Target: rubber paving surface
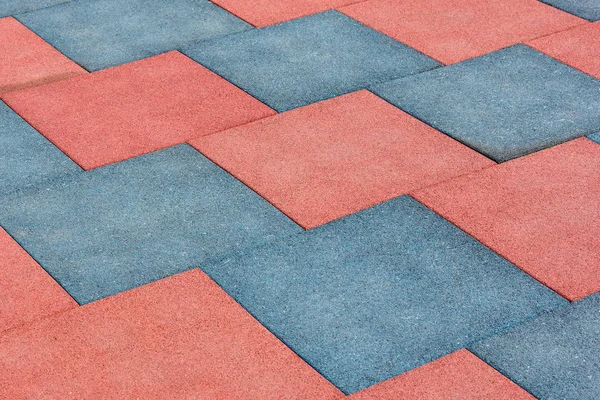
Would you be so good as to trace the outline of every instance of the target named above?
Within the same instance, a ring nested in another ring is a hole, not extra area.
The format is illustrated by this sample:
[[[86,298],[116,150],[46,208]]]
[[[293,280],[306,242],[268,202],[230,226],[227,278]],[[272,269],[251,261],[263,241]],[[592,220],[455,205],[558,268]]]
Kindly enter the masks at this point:
[[[306,229],[312,228],[372,205],[426,186],[493,165],[492,161],[435,130],[367,91],[359,91],[276,115],[250,124],[193,140],[189,142],[205,155],[252,188]]]
[[[140,399],[465,400],[600,399],[600,0],[302,0],[258,1],[224,0],[7,0],[0,2],[0,399]]]
[[[588,74],[600,80],[600,46],[598,46],[598,38],[600,35],[600,21],[590,24],[578,25],[577,27],[543,37],[527,42],[528,45],[572,67]]]
[[[27,187],[33,187],[47,181],[64,176],[81,173],[81,168],[14,112],[4,103],[0,101],[0,189],[3,195],[13,191]]]
[[[351,400],[393,400],[397,399],[420,400],[464,399],[531,400],[535,398],[468,351],[462,349],[404,374],[358,392],[347,398]]]
[[[211,72],[177,51],[174,51],[72,79],[6,94],[3,98],[9,105],[39,131],[86,170],[133,157],[145,153],[181,143],[195,136],[213,133],[274,114],[271,109],[217,75]]]
[[[329,11],[261,29],[245,32],[210,41],[204,41],[186,48],[184,52],[198,62],[232,82],[276,110],[281,112],[361,89],[380,82],[417,73],[437,67],[439,63],[404,44],[375,31],[336,11]]]
[[[401,1],[393,0],[372,0],[340,8],[341,11],[363,23],[400,41],[404,41],[410,46],[447,65],[485,54],[529,39],[543,36],[585,23],[586,21],[535,0],[490,0],[486,1],[472,0],[449,1],[443,0]]]
[[[502,162],[534,152],[595,131],[600,122],[600,81],[540,53],[522,44],[519,44],[493,53],[425,73],[381,84],[374,87],[373,91],[403,110],[493,159]]]
[[[71,0],[3,0],[0,4],[0,16],[4,17],[38,9],[55,5],[66,2]]]
[[[595,21],[600,20],[600,2],[597,0],[542,0],[546,3],[570,13],[586,19],[590,21]]]
[[[0,72],[0,93],[24,88],[70,77],[87,72],[85,70],[60,53],[38,36],[12,17],[0,18],[0,36],[4,37],[0,45],[0,58],[2,65]]]
[[[191,43],[250,29],[250,25],[207,0],[173,0],[166,2],[159,0],[73,0],[53,7],[49,7],[18,15],[19,20],[67,56],[88,70],[97,70],[129,62],[160,53]]]
[[[540,313],[561,305],[566,301],[457,228],[409,197],[403,196],[267,247],[260,247],[236,258],[226,258],[219,263],[206,265],[202,268],[247,310],[344,392],[351,393],[419,366]],[[276,311],[268,304],[279,304]]]

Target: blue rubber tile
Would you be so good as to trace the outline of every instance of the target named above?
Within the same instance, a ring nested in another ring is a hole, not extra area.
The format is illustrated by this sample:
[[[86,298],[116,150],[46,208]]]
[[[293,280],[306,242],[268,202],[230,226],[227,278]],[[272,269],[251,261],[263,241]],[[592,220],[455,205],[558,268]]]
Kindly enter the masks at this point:
[[[600,81],[565,65],[524,45],[517,45],[457,64],[376,86],[372,88],[374,92],[407,112],[498,162],[505,161],[555,145],[597,130],[600,126]]]
[[[600,292],[572,304],[539,317],[502,334],[472,345],[472,351],[539,399],[574,400],[593,400],[600,399]]]
[[[67,56],[89,70],[97,70],[129,62],[171,50],[194,42],[250,29],[251,26],[207,0],[74,0],[74,1],[20,15],[16,18]]]
[[[346,393],[354,392],[424,364],[540,313],[564,304],[563,299],[442,218],[408,196],[403,196],[317,228],[250,251],[245,254],[201,266],[210,276],[262,323],[328,379]]]
[[[0,3],[0,17],[3,17],[25,12],[34,10],[58,4],[64,3],[71,0],[2,0]]]
[[[284,111],[357,90],[373,84],[435,68],[440,64],[411,48],[371,29],[336,11],[329,11],[256,30],[196,44],[182,50],[189,56],[243,89],[276,110]]]
[[[180,145],[84,173],[75,178],[13,194],[0,199],[0,223],[79,303],[85,303],[186,270],[214,258],[219,258],[229,251],[235,251],[286,235],[302,231],[302,229],[248,188],[187,145]]]
[[[591,21],[595,21],[600,20],[600,0],[540,0],[543,2],[567,12],[573,14]]]
[[[38,185],[43,182],[69,174],[82,172],[81,168],[32,127],[22,119],[4,103],[0,100],[0,195],[28,187]]]
[[[587,136],[589,139],[599,144],[600,144],[600,132],[597,132]]]

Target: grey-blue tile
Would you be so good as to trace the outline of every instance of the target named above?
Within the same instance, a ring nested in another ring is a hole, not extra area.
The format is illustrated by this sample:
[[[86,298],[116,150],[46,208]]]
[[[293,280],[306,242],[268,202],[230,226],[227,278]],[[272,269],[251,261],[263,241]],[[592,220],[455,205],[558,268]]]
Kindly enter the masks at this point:
[[[591,134],[587,136],[589,139],[599,144],[600,144],[600,132],[596,132],[596,133]]]
[[[198,41],[246,30],[253,27],[207,0],[75,0],[66,3],[16,16],[20,21],[64,54],[90,71],[104,68],[129,62],[161,53]]]
[[[440,64],[419,52],[376,31],[336,11],[329,11],[256,30],[196,44],[183,49],[184,53],[278,111],[285,111],[363,88],[369,85],[435,68]]]
[[[43,182],[71,174],[83,173],[81,168],[7,106],[4,102],[0,101],[0,196],[16,190],[38,185]]]
[[[230,251],[238,250],[303,230],[247,187],[187,145],[180,145],[83,173],[71,179],[62,180],[0,198],[0,223],[79,303],[87,303],[194,267],[208,260],[221,257]]]
[[[517,45],[502,50],[446,67],[375,86],[372,91],[407,112],[496,161],[502,162],[540,150],[587,134],[600,128],[600,81],[555,60],[524,45]]]
[[[201,268],[263,324],[328,379],[346,393],[354,392],[417,367],[553,308],[563,305],[566,301],[456,227],[408,196],[403,196],[308,231],[215,263],[202,264]]]
[[[600,20],[600,0],[540,0],[543,2],[567,12],[588,20],[593,21]]]
[[[0,3],[0,17],[15,15],[16,14],[34,10],[51,6],[58,4],[67,2],[72,0],[2,0]]]
[[[490,338],[471,346],[470,350],[541,400],[593,400],[600,399],[600,292],[574,303],[527,322],[504,333]]]

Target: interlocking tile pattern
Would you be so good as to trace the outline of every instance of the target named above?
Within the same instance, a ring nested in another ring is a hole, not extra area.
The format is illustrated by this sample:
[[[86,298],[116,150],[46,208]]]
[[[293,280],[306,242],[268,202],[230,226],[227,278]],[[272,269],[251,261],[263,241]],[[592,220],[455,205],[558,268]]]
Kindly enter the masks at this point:
[[[371,27],[415,48],[445,64],[452,64],[506,47],[533,38],[563,30],[586,22],[586,21],[546,5],[536,0],[461,0],[457,1],[437,0],[371,0],[339,9],[344,13]]]
[[[307,232],[267,246],[245,252],[242,256],[204,265],[203,269],[248,311],[344,392],[351,393],[417,367],[538,314],[563,304],[564,300],[463,232],[409,197],[403,196]]]
[[[0,227],[0,333],[6,330],[68,309],[78,305],[4,230]]]
[[[69,1],[73,0],[3,0],[0,4],[0,17],[8,16],[50,6],[55,5]]]
[[[174,51],[73,79],[6,94],[3,98],[11,107],[85,169],[90,169],[183,142],[191,137],[212,133],[274,114],[274,111],[215,74],[178,52]]]
[[[255,0],[0,0],[0,399],[275,399],[280,400],[599,399],[600,211],[600,139],[599,0]]]
[[[71,77],[85,72],[86,71],[71,61],[40,38],[12,17],[0,18],[0,63],[2,67],[0,71],[0,93]]]
[[[169,399],[198,398],[223,399],[338,399],[341,393],[263,327],[199,270],[194,270],[45,320],[30,330],[16,330],[0,338],[0,397],[8,399],[35,398]]]
[[[185,49],[185,53],[278,111],[288,110],[364,88],[373,84],[435,68],[440,65],[428,57],[335,11],[322,13],[257,30],[199,43]]]
[[[36,33],[67,56],[88,70],[97,70],[147,57],[198,41],[251,29],[251,26],[207,0],[74,0],[62,4],[19,15],[18,19]]]
[[[76,174],[82,171],[79,167],[56,147],[22,119],[0,100],[0,195],[20,189],[37,185],[45,181],[51,180],[65,175]]]
[[[277,1],[265,0],[255,0],[251,2],[243,0],[215,0],[214,3],[219,5],[229,11],[246,21],[257,27],[263,27],[277,23],[328,10],[334,8],[363,1],[365,0],[281,0]]]
[[[379,85],[374,88],[375,92],[407,112],[495,160],[501,162],[543,149],[594,131],[600,126],[600,81],[556,61],[524,45],[517,45],[512,47],[460,63],[425,73]]]
[[[558,8],[566,11],[570,13],[592,21],[600,20],[600,0],[543,0],[543,2]]]
[[[495,164],[491,161],[394,107],[367,91],[361,91],[297,109],[225,132],[204,137],[191,143],[212,160],[252,188],[305,228],[312,228],[340,217],[419,188]]]
[[[407,373],[358,392],[348,397],[349,400],[445,400],[449,399],[476,400],[490,399],[499,400],[535,400],[535,398],[468,351],[464,350],[459,350]]]
[[[546,36],[527,42],[528,45],[560,61],[584,72],[600,80],[600,46],[598,45],[600,38],[600,21],[597,22],[578,26],[572,29]]]
[[[540,399],[563,399],[568,400],[597,399],[600,392],[600,353],[600,292],[573,304],[537,318],[500,335],[487,339],[470,347],[475,353]]]
[[[246,187],[187,145],[180,145],[89,172],[57,184],[41,185],[31,190],[0,199],[3,227],[82,304],[194,267],[228,252],[302,230],[298,226]]]
[[[414,193],[416,198],[489,246],[534,277],[572,301],[600,290],[600,223],[600,185],[600,147],[585,138],[581,138],[531,155]]]
[[[588,138],[597,143],[600,144],[600,132],[596,132],[588,136]]]

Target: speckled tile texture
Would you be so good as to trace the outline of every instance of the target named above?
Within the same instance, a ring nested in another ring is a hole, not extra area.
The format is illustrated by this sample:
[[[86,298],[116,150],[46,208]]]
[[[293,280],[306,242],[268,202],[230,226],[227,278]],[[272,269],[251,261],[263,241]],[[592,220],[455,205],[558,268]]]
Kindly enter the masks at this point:
[[[272,115],[274,111],[233,85],[177,51],[163,54],[76,78],[5,94],[3,98],[5,102],[82,167],[87,170],[181,143],[190,138],[213,133]]]
[[[523,45],[516,45],[506,49],[425,73],[379,85],[372,88],[374,92],[410,114],[497,161],[502,162],[531,153],[592,132],[600,125],[600,81]]]
[[[543,2],[560,9],[583,18],[593,21],[600,20],[600,0],[543,0]]]
[[[525,157],[413,193],[417,199],[487,245],[534,277],[570,300],[577,300],[600,290],[600,224],[592,222],[600,220],[600,180],[600,147],[585,138],[581,138]]]
[[[83,68],[71,61],[15,19],[11,17],[0,18],[0,35],[2,39],[0,43],[0,63],[3,67],[0,71],[0,93],[16,90],[72,77],[86,72]]]
[[[161,399],[167,398],[260,399],[294,398],[338,400],[341,393],[256,321],[203,273],[197,269],[47,319],[30,329],[13,330],[0,338],[0,395],[4,398],[73,398],[75,392],[81,398],[121,399],[126,398]]]
[[[27,187],[32,187],[51,180],[67,175],[77,174],[83,171],[76,164],[12,110],[0,100],[0,194],[4,195],[10,192]]]
[[[436,61],[399,42],[371,29],[336,11],[322,13],[261,29],[204,42],[185,48],[184,52],[192,58],[245,90],[279,112],[288,110],[364,88],[373,84],[435,68],[439,65]]]
[[[39,261],[78,302],[87,303],[188,269],[233,250],[240,249],[302,230],[297,225],[241,183],[187,145],[180,145],[86,173],[72,178],[0,198],[0,207],[3,211],[2,226]]]
[[[485,1],[473,0],[448,1],[442,0],[400,1],[394,0],[370,0],[338,9],[342,12],[369,26],[409,45],[445,64],[452,64],[485,54],[529,39],[547,35],[585,23],[586,21],[535,0],[489,0]]]
[[[600,22],[578,25],[577,27],[546,36],[527,42],[528,45],[572,67],[588,74],[600,80],[600,46],[598,46],[598,42],[600,35]]]
[[[600,0],[278,0],[0,0],[0,399],[392,400],[468,400],[599,399],[600,199],[600,81],[598,36]]]
[[[567,400],[586,399],[595,399],[600,391],[600,356],[598,352],[600,345],[600,294],[597,293],[577,302],[532,320],[507,332],[475,344],[471,348],[475,353],[539,399],[563,399]]]
[[[206,264],[202,269],[263,324],[343,391],[351,393],[415,368],[536,315],[564,304],[565,300],[448,222],[408,196],[403,196],[310,231],[214,264]]]
[[[180,47],[195,42],[250,29],[250,25],[207,0],[172,0],[167,2],[160,0],[73,0],[53,7],[49,7],[18,15],[17,19],[67,56],[90,71],[97,70],[133,61]]]

